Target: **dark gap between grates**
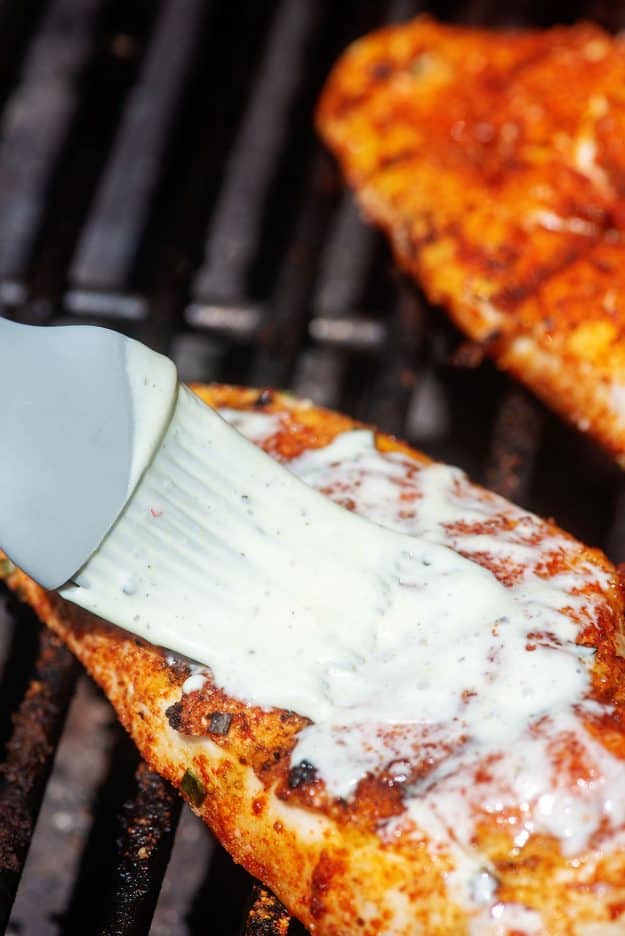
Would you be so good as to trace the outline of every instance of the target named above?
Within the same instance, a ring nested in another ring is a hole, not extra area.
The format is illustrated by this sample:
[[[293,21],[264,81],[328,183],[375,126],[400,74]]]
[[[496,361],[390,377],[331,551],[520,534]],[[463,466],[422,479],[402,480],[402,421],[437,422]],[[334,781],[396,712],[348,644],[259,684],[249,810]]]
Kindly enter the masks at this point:
[[[234,935],[239,933],[245,922],[245,912],[250,900],[255,881],[239,866],[235,864],[229,856],[221,847],[217,847],[189,911],[188,922],[191,932],[200,934],[206,931],[207,920],[215,933]]]
[[[612,512],[613,520],[608,532],[604,546],[606,552],[613,562],[618,563],[625,563],[625,485],[622,480],[616,491],[612,505]]]

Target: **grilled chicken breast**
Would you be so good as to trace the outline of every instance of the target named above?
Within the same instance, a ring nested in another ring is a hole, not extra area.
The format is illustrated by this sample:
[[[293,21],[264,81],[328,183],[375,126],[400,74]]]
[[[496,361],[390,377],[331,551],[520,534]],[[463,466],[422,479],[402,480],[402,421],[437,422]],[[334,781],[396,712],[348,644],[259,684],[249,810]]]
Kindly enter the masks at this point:
[[[508,698],[496,694],[495,727],[505,741],[483,749],[472,748],[470,737],[419,723],[375,726],[374,735],[346,729],[338,738],[336,760],[353,760],[355,781],[352,793],[339,796],[319,765],[293,756],[294,747],[311,725],[296,712],[258,708],[228,696],[207,671],[138,639],[47,592],[7,562],[1,564],[8,583],[67,644],[103,688],[147,762],[180,789],[194,811],[206,821],[237,862],[270,887],[311,932],[328,936],[514,934],[597,936],[625,932],[625,664],[622,658],[624,601],[617,573],[601,553],[583,546],[562,531],[469,482],[461,472],[434,464],[398,441],[355,424],[347,418],[284,395],[216,386],[195,388],[198,394],[273,456],[336,502],[396,529],[437,539],[496,577],[506,591],[548,608],[554,628],[543,632],[531,628],[506,665],[509,620],[495,621],[484,674],[462,693],[462,705],[479,704],[507,664],[520,682],[526,664],[542,697],[570,675],[583,690],[565,703],[543,709],[543,698],[535,699],[536,715],[520,726],[508,718]],[[441,634],[441,655],[432,658],[434,685],[442,687],[441,712],[445,705],[446,673],[471,654],[468,645],[450,646]],[[206,608],[206,631],[210,641],[210,617],[218,610]],[[423,635],[423,654],[428,654],[428,634]]]
[[[625,148],[625,38],[611,37],[590,23],[544,31],[499,32],[443,25],[425,17],[380,30],[350,46],[331,73],[318,107],[318,126],[369,218],[388,232],[399,264],[419,281],[430,301],[443,305],[459,327],[491,355],[499,366],[515,375],[558,412],[595,437],[625,466]]]

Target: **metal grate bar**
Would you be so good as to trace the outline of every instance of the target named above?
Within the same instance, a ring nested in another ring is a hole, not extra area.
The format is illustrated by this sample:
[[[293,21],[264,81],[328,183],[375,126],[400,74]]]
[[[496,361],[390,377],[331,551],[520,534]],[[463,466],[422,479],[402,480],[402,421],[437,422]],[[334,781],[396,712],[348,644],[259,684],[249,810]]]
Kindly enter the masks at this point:
[[[319,279],[314,302],[315,315],[323,319],[344,317],[358,307],[374,255],[376,236],[372,229],[364,224],[352,196],[344,196],[321,259]],[[315,332],[315,317],[311,322],[311,333]]]
[[[289,130],[289,117],[298,89],[298,81],[293,77],[301,73],[300,63],[317,19],[316,5],[304,0],[282,0],[266,46],[255,89],[243,118],[235,143],[207,239],[204,262],[194,281],[193,299],[200,309],[189,309],[189,321],[201,322],[201,305],[212,307],[217,303],[239,304],[245,295],[246,278],[258,247],[260,233],[268,190]]]
[[[252,369],[251,384],[259,386],[284,386],[288,381],[296,354],[300,351],[306,328],[306,319],[310,306],[310,297],[315,279],[319,255],[333,199],[332,193],[328,183],[328,168],[324,158],[315,159],[311,170],[306,194],[299,214],[293,239],[283,261],[271,306],[271,319],[266,324],[259,337],[259,349]]]
[[[136,772],[137,792],[134,799],[124,804],[121,820],[121,833],[117,841],[117,857],[113,889],[108,917],[98,932],[103,936],[137,936],[148,932],[172,848],[182,803],[180,796],[163,778],[149,770],[146,764],[141,764]]]
[[[357,318],[351,316],[326,318],[316,316],[309,324],[309,334],[319,345],[326,345],[338,350],[375,352],[383,346],[387,338],[387,324],[379,319],[365,316]]]
[[[302,350],[298,356],[291,384],[292,391],[300,397],[312,399],[317,405],[335,408],[340,407],[341,389],[346,367],[346,362],[343,356],[331,350],[323,348],[310,348]]]
[[[485,485],[508,499],[520,504],[527,503],[531,485],[535,460],[540,441],[542,419],[538,406],[528,395],[516,387],[509,390],[497,413],[488,461],[485,472]]]
[[[186,311],[186,320],[189,325],[209,331],[218,333],[223,337],[235,342],[242,341],[249,341],[255,337],[263,322],[264,310],[261,305],[255,303],[227,304],[206,301],[190,303]]]
[[[395,434],[403,434],[410,403],[418,379],[416,369],[424,331],[423,310],[415,290],[400,288],[390,323],[385,353],[382,358],[380,376],[372,388],[366,414],[367,419],[379,426],[382,430]]]
[[[0,854],[0,932],[6,927],[49,775],[69,705],[81,668],[77,661],[50,631],[42,629],[40,649],[30,686],[14,718],[14,731],[7,745],[6,759],[0,767]]]
[[[22,301],[25,293],[24,277],[43,218],[47,192],[80,99],[79,77],[91,54],[94,42],[94,24],[103,0],[55,0],[46,15],[25,59],[21,83],[7,103],[0,146],[0,258],[0,301],[11,303]]]
[[[385,329],[375,320],[363,320],[355,314],[374,255],[375,234],[363,224],[351,195],[346,195],[342,199],[326,245],[321,254],[318,279],[312,304],[313,316],[308,324],[308,333],[317,346],[299,353],[293,378],[293,389],[297,394],[312,398],[318,405],[339,406],[340,389],[347,367],[347,356],[341,351],[378,349],[384,339]]]
[[[70,311],[91,313],[99,305],[109,315],[137,317],[145,311],[142,299],[124,295],[147,220],[151,202],[162,170],[163,160],[176,116],[178,103],[190,66],[201,20],[207,8],[203,0],[166,0],[159,14],[138,81],[128,98],[112,154],[103,176],[69,271],[70,290],[65,298]],[[105,294],[100,301],[98,294],[101,290]]]
[[[243,936],[286,936],[289,930],[290,918],[286,910],[272,893],[260,885],[254,885],[251,904],[246,920]]]

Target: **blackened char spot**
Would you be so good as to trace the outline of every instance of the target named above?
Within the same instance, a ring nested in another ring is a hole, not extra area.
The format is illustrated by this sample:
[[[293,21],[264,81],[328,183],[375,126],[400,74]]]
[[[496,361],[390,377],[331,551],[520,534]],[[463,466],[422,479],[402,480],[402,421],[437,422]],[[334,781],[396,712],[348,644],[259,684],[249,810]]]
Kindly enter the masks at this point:
[[[165,714],[171,727],[176,731],[180,731],[182,720],[182,703],[179,701],[168,707]]]
[[[254,402],[254,407],[258,408],[262,408],[272,403],[274,398],[274,394],[272,390],[268,389],[263,389],[260,393]]]
[[[231,725],[233,717],[231,714],[222,712],[214,712],[210,714],[209,729],[210,733],[223,736],[227,735]]]
[[[392,74],[392,69],[389,63],[381,61],[373,64],[370,69],[371,73],[374,78],[379,80],[387,78]]]
[[[163,662],[171,681],[176,685],[181,684],[191,675],[191,670],[187,663],[177,659],[169,657],[165,657]]]
[[[303,760],[298,764],[291,768],[288,775],[288,785],[290,789],[295,789],[302,785],[312,783],[316,778],[316,768],[309,761]]]

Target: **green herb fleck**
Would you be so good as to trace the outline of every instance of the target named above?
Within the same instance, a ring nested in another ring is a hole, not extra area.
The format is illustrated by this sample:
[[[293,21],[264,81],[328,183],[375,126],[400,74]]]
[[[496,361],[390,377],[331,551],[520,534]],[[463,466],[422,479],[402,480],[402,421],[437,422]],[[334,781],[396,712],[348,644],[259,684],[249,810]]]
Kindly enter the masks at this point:
[[[0,578],[4,578],[10,575],[17,569],[9,559],[5,558],[0,561]]]
[[[205,798],[206,794],[203,784],[192,771],[187,769],[183,777],[181,784],[181,789],[184,794],[189,800],[194,807],[199,808],[202,804]]]

